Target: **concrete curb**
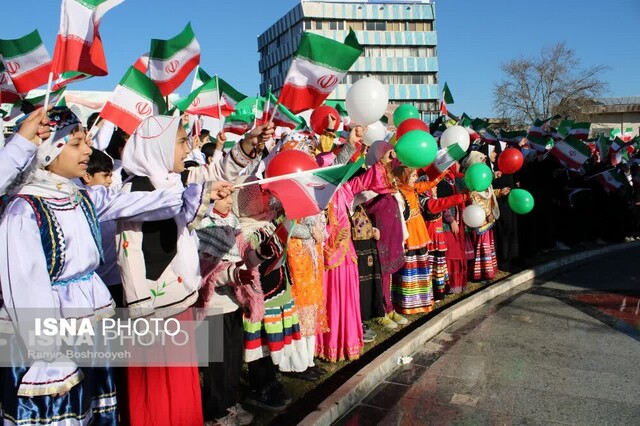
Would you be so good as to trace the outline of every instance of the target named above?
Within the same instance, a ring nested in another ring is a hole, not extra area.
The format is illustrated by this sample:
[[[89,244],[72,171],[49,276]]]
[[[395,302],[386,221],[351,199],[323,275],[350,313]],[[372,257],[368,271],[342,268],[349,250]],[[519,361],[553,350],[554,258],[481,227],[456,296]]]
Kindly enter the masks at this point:
[[[352,377],[320,404],[316,410],[305,417],[300,424],[305,425],[329,425],[337,421],[362,400],[381,382],[393,372],[398,366],[398,359],[403,356],[408,356],[421,349],[426,342],[441,332],[457,320],[472,312],[484,304],[498,296],[515,289],[525,290],[533,286],[533,279],[549,272],[596,257],[639,246],[640,243],[622,243],[619,244],[577,253],[540,265],[532,269],[523,271],[493,285],[443,311],[431,319],[424,325],[411,333],[386,351]]]

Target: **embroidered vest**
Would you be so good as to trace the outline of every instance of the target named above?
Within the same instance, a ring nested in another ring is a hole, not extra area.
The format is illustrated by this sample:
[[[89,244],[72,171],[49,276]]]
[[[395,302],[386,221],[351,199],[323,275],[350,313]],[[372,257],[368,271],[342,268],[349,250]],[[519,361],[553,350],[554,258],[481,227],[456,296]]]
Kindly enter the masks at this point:
[[[75,208],[69,199],[48,199],[31,195],[20,194],[16,196],[23,199],[33,208],[40,234],[41,241],[47,264],[47,269],[52,283],[58,280],[64,268],[66,258],[64,234],[55,214],[54,210],[71,210]],[[104,261],[104,257],[100,227],[95,208],[86,191],[81,189],[78,193],[78,203],[89,225],[95,243],[99,252],[101,265]]]

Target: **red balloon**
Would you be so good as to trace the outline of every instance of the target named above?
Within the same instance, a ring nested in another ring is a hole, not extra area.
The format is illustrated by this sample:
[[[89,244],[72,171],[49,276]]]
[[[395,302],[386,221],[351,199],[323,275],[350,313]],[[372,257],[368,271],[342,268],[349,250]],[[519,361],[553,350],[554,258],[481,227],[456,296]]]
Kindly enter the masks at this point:
[[[316,161],[311,155],[299,150],[287,150],[279,153],[270,161],[266,167],[265,174],[267,178],[279,176],[287,174],[316,169],[319,167]]]
[[[416,130],[420,130],[424,131],[429,132],[429,128],[427,124],[421,120],[416,118],[410,118],[405,120],[399,125],[397,129],[396,135],[397,141],[405,134],[411,131]]]
[[[506,148],[500,155],[498,159],[498,166],[500,171],[504,174],[512,174],[518,171],[522,167],[524,160],[522,153],[518,149],[514,148]]]
[[[336,122],[333,131],[337,131],[339,127],[340,123],[340,116],[337,110],[331,106],[325,105],[321,105],[320,107],[316,108],[313,112],[310,117],[311,127],[316,134],[322,135],[327,128],[328,130],[328,116],[331,115],[335,116]]]

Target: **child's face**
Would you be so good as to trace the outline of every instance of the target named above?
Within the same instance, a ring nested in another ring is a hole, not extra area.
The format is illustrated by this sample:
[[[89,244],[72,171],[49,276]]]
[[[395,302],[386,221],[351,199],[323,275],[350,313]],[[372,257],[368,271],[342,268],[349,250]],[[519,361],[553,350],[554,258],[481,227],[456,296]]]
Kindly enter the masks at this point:
[[[174,161],[173,172],[180,173],[185,170],[184,162],[187,157],[189,152],[188,139],[185,129],[181,126],[179,126],[176,138],[174,153]]]
[[[229,195],[223,199],[215,201],[214,208],[216,211],[224,215],[228,214],[231,210],[233,203],[233,199],[231,195]]]
[[[68,135],[69,140],[65,145],[57,158],[49,165],[48,170],[53,173],[66,178],[71,179],[83,177],[86,173],[88,161],[92,151],[90,146],[87,142],[86,130],[81,129]]]
[[[109,188],[112,183],[112,172],[98,172],[93,174],[86,173],[83,179],[87,186],[92,186],[101,185]]]
[[[414,186],[418,178],[418,175],[416,170],[413,170],[410,174],[408,178],[408,182],[407,182],[409,186]]]

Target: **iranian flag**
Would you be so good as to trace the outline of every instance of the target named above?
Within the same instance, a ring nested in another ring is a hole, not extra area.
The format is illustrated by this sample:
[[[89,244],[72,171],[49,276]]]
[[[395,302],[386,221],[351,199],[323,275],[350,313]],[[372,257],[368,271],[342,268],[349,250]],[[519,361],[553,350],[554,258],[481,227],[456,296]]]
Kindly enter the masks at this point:
[[[226,117],[223,128],[223,132],[231,133],[242,136],[253,128],[255,116],[251,114],[247,114],[239,115],[233,114]]]
[[[295,114],[310,109],[314,109],[321,105],[343,78],[351,67],[362,53],[363,49],[358,42],[355,34],[352,29],[343,43],[312,33],[304,32],[298,48],[295,54],[279,97],[279,102]]]
[[[260,122],[262,124],[267,123],[273,116],[272,121],[276,127],[287,127],[293,130],[303,128],[306,124],[305,120],[301,117],[297,116],[286,107],[278,102],[273,94],[269,94],[267,102],[265,102],[263,106],[258,108],[263,112]]]
[[[142,73],[146,75],[148,70],[149,64],[149,52],[146,52],[136,60],[136,61],[133,65],[133,67],[140,71]]]
[[[551,151],[551,153],[565,164],[571,169],[578,170],[591,156],[591,151],[587,145],[582,141],[573,136],[569,136],[565,139],[555,144],[555,145]]]
[[[164,40],[152,39],[149,55],[149,76],[158,86],[163,96],[167,96],[179,87],[200,62],[200,47],[196,39],[190,23],[189,23],[180,34],[169,40]]]
[[[247,97],[239,92],[225,81],[218,77],[210,78],[210,79],[193,91],[190,95],[176,103],[179,110],[194,115],[203,115],[215,118],[219,118],[219,111],[225,117],[234,112],[238,103]]]
[[[494,131],[490,129],[485,129],[480,133],[481,135],[481,139],[483,143],[494,144],[498,142],[498,137]]]
[[[21,97],[11,80],[9,73],[5,69],[0,57],[0,104],[5,103],[15,103],[20,101]]]
[[[449,117],[447,105],[452,104],[454,103],[454,99],[449,88],[447,83],[445,82],[441,98],[440,105],[440,115]]]
[[[160,115],[166,113],[167,107],[164,99],[157,85],[146,76],[134,67],[131,66],[114,91],[112,97],[105,105],[99,116],[121,128],[128,134],[132,134],[144,118],[153,115]]]
[[[630,142],[633,138],[633,128],[626,128],[624,132],[622,132],[620,128],[616,128],[611,131],[610,135],[610,139],[614,140],[615,138],[619,139],[624,142]]]
[[[512,131],[508,132],[501,129],[498,136],[499,140],[503,141],[509,144],[518,145],[527,135],[527,131]]]
[[[99,32],[99,26],[102,18],[106,12],[125,0],[62,0],[60,24],[53,57],[53,65],[51,71],[59,77],[53,89],[61,87],[71,82],[95,76],[106,76],[108,72],[102,41]]]
[[[35,95],[28,97],[13,104],[8,114],[4,117],[4,121],[9,121],[23,114],[22,108],[26,105],[31,105],[35,109],[39,108],[44,106],[45,94],[44,92],[40,95]],[[63,98],[63,94],[66,88],[64,87],[56,91],[52,91],[50,94],[49,104],[56,104]],[[31,111],[31,106],[25,109]]]
[[[527,136],[527,138],[536,137],[541,137],[546,136],[549,131],[550,123],[553,120],[561,117],[557,115],[552,117],[541,120],[536,119],[529,129]]]
[[[474,141],[480,138],[480,136],[473,127],[473,124],[475,120],[473,120],[465,113],[463,113],[459,120],[457,124],[460,126],[464,127],[466,129],[470,136],[470,141]]]
[[[609,192],[613,192],[617,190],[624,185],[629,183],[623,175],[616,169],[611,169],[604,172],[598,174],[594,176],[603,186],[605,190]]]
[[[589,133],[590,131],[591,123],[587,122],[579,122],[573,124],[569,133],[569,135],[575,136],[577,139],[584,140],[588,139]]]
[[[357,162],[339,166],[334,166],[281,176],[266,180],[261,186],[268,190],[278,198],[283,205],[286,215],[289,219],[296,220],[317,214],[326,208],[336,190],[362,167],[365,158],[360,158]]]
[[[425,169],[425,173],[429,178],[431,180],[435,179],[448,169],[457,161],[464,157],[467,153],[458,144],[454,144],[445,148],[438,150],[436,158],[432,164]]]
[[[49,54],[44,46],[37,30],[19,39],[5,40],[0,40],[0,53],[4,67],[10,76],[14,86],[19,94],[25,94],[31,90],[41,86],[47,84],[52,63]]]
[[[544,152],[553,148],[555,144],[554,140],[551,136],[543,137],[537,137],[533,136],[527,139],[528,144],[531,148],[539,152]],[[507,142],[509,141],[504,141]]]
[[[607,158],[611,145],[611,141],[605,136],[601,134],[598,138],[595,143],[597,149],[600,155],[600,160],[603,161]]]

